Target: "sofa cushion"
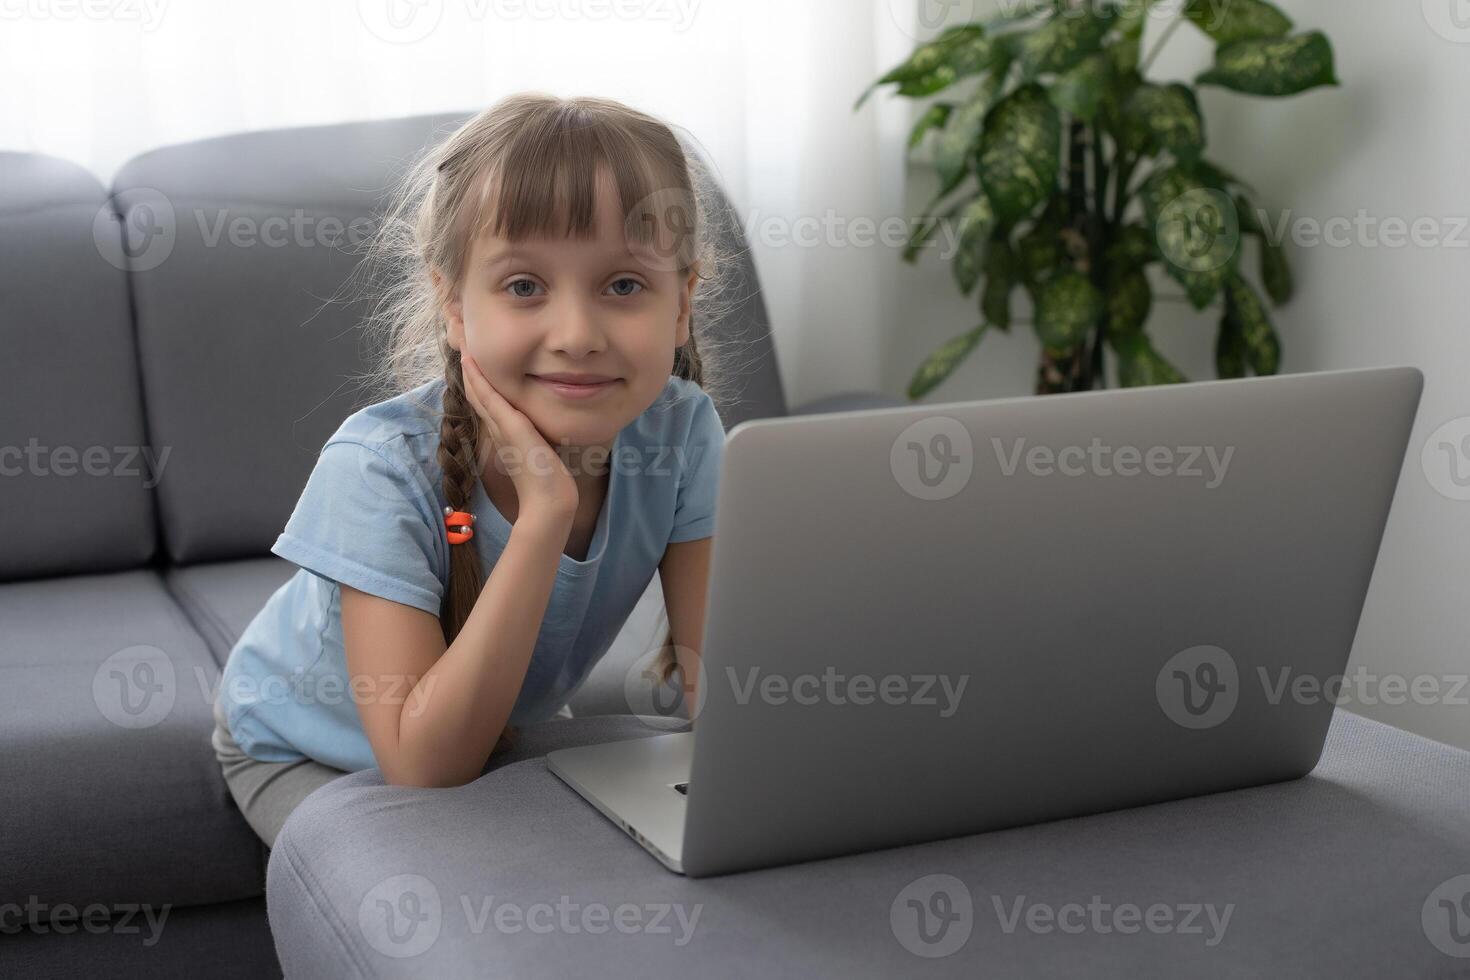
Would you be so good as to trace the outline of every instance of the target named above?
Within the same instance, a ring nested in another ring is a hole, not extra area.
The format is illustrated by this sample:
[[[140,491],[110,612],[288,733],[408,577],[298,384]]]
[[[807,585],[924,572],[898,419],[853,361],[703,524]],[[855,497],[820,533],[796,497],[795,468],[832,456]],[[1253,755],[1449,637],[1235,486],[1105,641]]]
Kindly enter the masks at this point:
[[[213,657],[154,571],[137,570],[109,575],[61,578],[0,585],[0,811],[6,820],[0,844],[0,902],[25,902],[29,895],[47,903],[142,903],[186,905],[247,898],[261,893],[264,849],[231,798],[210,744],[213,699],[220,672]]]
[[[246,627],[274,591],[284,584],[299,568],[292,563],[273,555],[265,558],[212,563],[193,566],[167,568],[165,575],[167,586],[208,646],[217,664],[222,668],[230,651]]]
[[[0,581],[64,574],[103,572],[137,567],[150,560],[156,537],[150,487],[155,475],[147,452],[127,285],[118,257],[119,232],[99,181],[78,165],[53,158],[22,153],[0,153],[0,372],[0,476],[4,489],[0,515]]]
[[[258,980],[282,977],[270,932],[263,898],[257,898],[185,908],[121,909],[100,929],[94,919],[82,921],[63,933],[48,922],[39,930],[23,929],[0,940],[0,978],[89,978],[128,977],[155,980]]]

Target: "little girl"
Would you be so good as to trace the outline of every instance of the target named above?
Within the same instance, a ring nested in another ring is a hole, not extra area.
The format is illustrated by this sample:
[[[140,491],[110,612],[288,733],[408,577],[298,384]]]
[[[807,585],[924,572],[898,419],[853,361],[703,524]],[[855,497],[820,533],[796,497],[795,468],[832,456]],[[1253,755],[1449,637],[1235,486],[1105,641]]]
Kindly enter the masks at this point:
[[[292,809],[311,791],[345,772],[377,767],[389,784],[446,788],[474,780],[523,725],[555,717],[611,643],[658,570],[670,626],[654,672],[662,679],[681,672],[692,705],[724,430],[706,382],[712,295],[719,296],[706,179],[666,124],[618,103],[593,97],[565,100],[534,93],[508,97],[464,125],[414,166],[371,246],[371,255],[395,276],[371,321],[387,338],[375,376],[392,395],[349,416],[324,446],[298,503],[271,551],[301,566],[251,621],[227,658],[216,703],[213,744],[229,788],[247,820],[269,847]]]

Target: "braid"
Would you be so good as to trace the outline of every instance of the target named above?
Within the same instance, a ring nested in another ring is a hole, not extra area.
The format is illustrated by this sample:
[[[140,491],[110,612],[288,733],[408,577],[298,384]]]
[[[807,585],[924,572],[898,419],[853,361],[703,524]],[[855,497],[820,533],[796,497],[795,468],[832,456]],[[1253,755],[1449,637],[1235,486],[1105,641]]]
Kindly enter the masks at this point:
[[[446,381],[437,458],[443,474],[443,488],[447,502],[456,511],[467,510],[479,474],[477,449],[480,435],[479,418],[469,401],[464,388],[460,354],[441,338],[441,352],[444,357]],[[482,569],[478,551],[469,541],[461,545],[450,545],[449,583],[441,607],[440,621],[446,644],[451,644],[464,626],[483,586]],[[491,756],[513,746],[517,733],[515,727],[507,725],[491,752]]]

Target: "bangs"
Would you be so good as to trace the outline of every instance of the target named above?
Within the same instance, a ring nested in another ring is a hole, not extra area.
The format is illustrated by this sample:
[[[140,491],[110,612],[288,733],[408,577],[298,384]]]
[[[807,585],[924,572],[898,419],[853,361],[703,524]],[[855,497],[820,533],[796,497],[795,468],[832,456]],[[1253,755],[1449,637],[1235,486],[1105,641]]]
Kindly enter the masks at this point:
[[[499,159],[486,161],[472,201],[467,201],[473,236],[489,234],[515,244],[533,238],[568,237],[582,241],[598,238],[598,181],[610,179],[623,217],[624,233],[631,246],[654,247],[661,255],[678,258],[683,265],[694,259],[693,232],[696,226],[696,206],[689,189],[689,175],[669,169],[667,154],[655,153],[623,128],[602,123],[594,114],[570,108],[533,120],[509,138]]]

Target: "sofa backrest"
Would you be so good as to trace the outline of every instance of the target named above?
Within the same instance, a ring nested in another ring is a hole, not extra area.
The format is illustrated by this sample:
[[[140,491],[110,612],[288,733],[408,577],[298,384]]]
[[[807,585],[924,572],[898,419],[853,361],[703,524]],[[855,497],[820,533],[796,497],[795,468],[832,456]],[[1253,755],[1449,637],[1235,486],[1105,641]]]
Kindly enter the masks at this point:
[[[116,234],[104,188],[92,174],[74,163],[34,154],[0,153],[0,580],[126,569],[146,563],[154,553],[156,538],[149,469],[141,455],[146,440],[126,279],[121,268],[102,259],[95,237]]]
[[[458,123],[456,115],[237,134],[154,150],[127,162],[114,179],[113,200],[131,240],[129,261],[148,428],[157,451],[170,453],[157,491],[163,543],[172,562],[189,563],[266,554],[288,517],[325,440],[365,400],[352,390],[348,380],[367,366],[360,325],[365,303],[340,294],[360,259],[363,235],[391,189],[392,178],[431,140]]]

